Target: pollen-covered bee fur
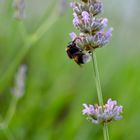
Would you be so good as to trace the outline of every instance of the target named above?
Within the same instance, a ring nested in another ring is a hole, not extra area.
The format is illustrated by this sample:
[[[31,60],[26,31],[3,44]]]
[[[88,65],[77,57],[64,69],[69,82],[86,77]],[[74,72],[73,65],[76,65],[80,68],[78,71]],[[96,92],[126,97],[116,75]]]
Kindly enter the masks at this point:
[[[72,59],[79,65],[87,63],[91,60],[91,56],[90,53],[83,51],[80,47],[76,45],[75,40],[70,43],[69,44],[66,49],[67,54],[70,59]]]

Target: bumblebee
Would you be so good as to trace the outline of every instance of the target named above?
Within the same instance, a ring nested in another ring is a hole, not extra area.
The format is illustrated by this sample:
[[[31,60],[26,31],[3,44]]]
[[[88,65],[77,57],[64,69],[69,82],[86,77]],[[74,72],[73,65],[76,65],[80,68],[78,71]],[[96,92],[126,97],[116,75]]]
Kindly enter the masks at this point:
[[[84,64],[90,61],[91,57],[89,53],[84,52],[80,47],[76,45],[75,40],[73,41],[67,46],[66,51],[69,58],[74,60],[78,65]]]

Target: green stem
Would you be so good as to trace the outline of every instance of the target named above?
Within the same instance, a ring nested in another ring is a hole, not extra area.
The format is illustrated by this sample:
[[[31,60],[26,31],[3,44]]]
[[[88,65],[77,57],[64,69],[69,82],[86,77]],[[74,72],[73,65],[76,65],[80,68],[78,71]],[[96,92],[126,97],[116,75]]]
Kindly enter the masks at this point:
[[[104,105],[103,100],[102,92],[101,88],[100,79],[98,67],[97,62],[95,51],[94,54],[92,51],[92,57],[93,67],[95,75],[95,79],[97,92],[99,103],[100,106],[103,106]],[[109,138],[108,127],[106,123],[104,123],[103,130],[104,140],[109,140]]]
[[[104,140],[109,140],[109,138],[108,127],[106,123],[104,123],[103,128]]]
[[[0,128],[6,136],[8,140],[15,140],[14,136],[12,134],[9,129],[9,124],[11,121],[15,113],[18,100],[18,98],[17,97],[13,95],[11,102],[9,106],[9,108],[6,115],[4,120],[2,120],[4,121],[0,123]]]
[[[7,128],[12,119],[15,113],[18,100],[18,97],[17,97],[13,95],[11,102],[9,106],[9,108],[5,117],[4,123],[6,127],[7,125]]]
[[[54,26],[54,23],[58,20],[58,16],[57,16],[53,14],[54,15],[50,16],[50,18],[45,20],[43,24],[36,30],[36,32],[31,35],[29,39],[32,45],[36,43],[46,32],[50,29],[53,24]]]
[[[93,53],[92,51],[92,57],[93,67],[95,75],[95,79],[97,92],[99,103],[99,105],[103,106],[103,99],[101,87],[99,74],[97,62],[95,52]]]

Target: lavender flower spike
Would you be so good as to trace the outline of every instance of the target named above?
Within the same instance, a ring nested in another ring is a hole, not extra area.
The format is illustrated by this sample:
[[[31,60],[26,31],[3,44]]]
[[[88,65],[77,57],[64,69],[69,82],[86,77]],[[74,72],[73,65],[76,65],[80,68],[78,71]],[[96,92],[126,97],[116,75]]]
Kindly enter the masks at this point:
[[[118,102],[114,100],[114,102],[112,99],[108,99],[107,103],[103,106],[95,105],[96,106],[90,105],[88,106],[87,104],[83,104],[84,108],[82,111],[83,113],[83,115],[87,115],[88,121],[89,119],[92,123],[99,124],[112,122],[114,120],[118,120],[122,119],[122,116],[121,115],[123,107],[122,106],[118,106],[117,103]]]
[[[108,19],[106,18],[95,17],[100,13],[102,12],[103,6],[102,2],[99,0],[83,0],[79,1],[75,1],[70,3],[70,6],[73,10],[73,24],[76,29],[79,30],[80,34],[75,37],[71,37],[71,35],[70,35],[72,42],[74,41],[76,47],[80,48],[81,52],[77,53],[78,55],[76,59],[81,59],[78,57],[85,53],[87,54],[87,56],[91,55],[91,52],[95,51],[95,49],[100,48],[107,44],[109,41],[112,34],[112,28],[109,28],[106,33],[105,31],[105,27],[106,29],[108,23]],[[84,61],[82,60],[81,60],[82,62]],[[89,58],[88,60],[90,60]]]

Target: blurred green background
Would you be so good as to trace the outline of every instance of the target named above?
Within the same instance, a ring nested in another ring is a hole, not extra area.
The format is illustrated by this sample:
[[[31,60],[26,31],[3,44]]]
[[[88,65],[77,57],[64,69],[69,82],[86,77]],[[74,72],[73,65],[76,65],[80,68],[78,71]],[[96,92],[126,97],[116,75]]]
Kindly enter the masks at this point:
[[[12,97],[11,90],[14,84],[14,78],[17,70],[22,63],[26,64],[28,68],[26,79],[24,96],[17,102],[15,113],[9,124],[9,132],[2,129],[0,129],[0,140],[68,140],[103,140],[102,127],[92,124],[85,119],[81,112],[83,108],[82,103],[93,104],[98,102],[96,92],[95,84],[93,75],[92,64],[88,63],[81,68],[68,58],[65,52],[65,48],[70,40],[69,37],[69,33],[75,30],[72,24],[72,11],[68,6],[69,0],[66,5],[61,5],[62,1],[36,0],[30,0],[26,1],[26,17],[23,21],[24,26],[13,17],[12,0],[0,0],[0,106],[1,122],[5,116],[10,104]],[[101,15],[109,19],[109,26],[114,27],[113,35],[109,44],[103,48],[97,50],[97,56],[103,93],[105,102],[109,98],[117,100],[119,105],[120,104],[124,106],[123,120],[115,122],[109,125],[110,140],[140,140],[140,67],[140,20],[139,16],[140,10],[140,0],[116,0],[103,0],[104,6],[104,13]],[[23,38],[25,37],[24,31],[26,30],[29,35],[33,33],[48,19],[45,23],[44,27],[48,27],[51,21],[51,17],[54,10],[53,16],[56,20],[37,41],[28,49]],[[58,10],[62,13],[58,16]]]

